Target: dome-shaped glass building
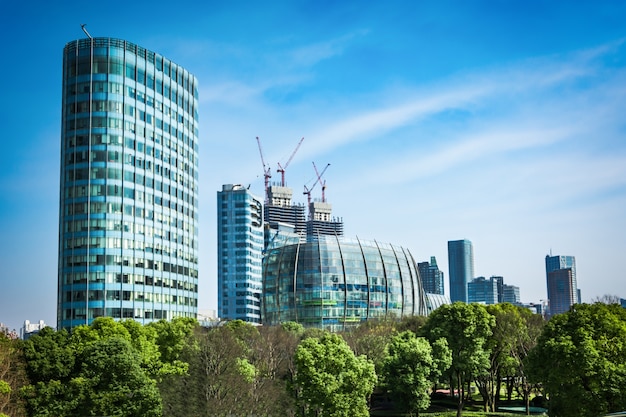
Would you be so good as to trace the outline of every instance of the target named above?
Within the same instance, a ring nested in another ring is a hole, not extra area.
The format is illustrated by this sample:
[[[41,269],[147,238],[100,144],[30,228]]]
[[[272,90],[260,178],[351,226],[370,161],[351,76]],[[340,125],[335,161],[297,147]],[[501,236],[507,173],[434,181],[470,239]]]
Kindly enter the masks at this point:
[[[295,321],[309,327],[316,327],[337,331],[365,320],[390,315],[398,317],[427,314],[426,298],[413,256],[408,250],[399,246],[372,241],[340,238],[329,236],[320,236],[317,240],[277,247],[268,250],[263,262],[263,324],[272,325],[287,321]]]

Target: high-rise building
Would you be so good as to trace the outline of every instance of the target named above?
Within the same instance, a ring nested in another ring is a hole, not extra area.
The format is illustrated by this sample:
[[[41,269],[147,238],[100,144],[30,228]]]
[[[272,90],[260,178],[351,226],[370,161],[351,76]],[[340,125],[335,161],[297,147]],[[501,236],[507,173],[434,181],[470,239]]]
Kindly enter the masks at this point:
[[[96,317],[105,316],[121,319],[132,318],[142,323],[176,317],[197,317],[198,276],[198,81],[187,70],[160,55],[118,38],[89,38],[70,42],[64,47],[62,105],[57,324],[59,329],[89,323]]]
[[[474,279],[468,283],[468,302],[473,303],[482,303],[490,305],[498,303],[498,280],[492,277],[488,280],[481,276]]]
[[[503,284],[502,287],[502,293],[501,300],[498,302],[508,303],[516,305],[521,305],[520,290],[518,286]],[[500,299],[500,293],[499,296]]]
[[[418,269],[422,282],[422,284],[426,293],[444,295],[444,273],[439,270],[435,256],[431,256],[430,262],[424,262],[418,263]]]
[[[579,302],[580,294],[577,287],[575,256],[556,256],[546,255],[545,261],[548,297],[549,303],[549,315],[553,315],[567,312],[571,306]]]
[[[289,187],[276,185],[272,185],[268,187],[267,203],[264,207],[264,221],[269,224],[276,224],[281,223],[284,225],[291,225],[293,229],[292,234],[305,237],[306,231],[305,206],[292,203],[293,190]]]
[[[240,185],[227,184],[222,186],[222,191],[217,193],[218,238],[218,313],[221,319],[238,319],[257,324],[261,323],[262,262],[264,246],[263,208],[262,199],[254,195],[246,188]]]
[[[309,204],[309,210],[310,216],[306,223],[306,233],[309,240],[314,239],[319,236],[325,235],[334,236],[343,236],[343,223],[342,219],[332,217],[332,208],[331,204],[325,201],[314,201]]]
[[[449,241],[448,245],[449,277],[450,289],[450,298],[451,302],[461,301],[468,302],[467,287],[468,282],[474,278],[474,266],[473,247],[471,241],[464,239],[465,240]]]
[[[504,280],[502,276],[491,276],[490,279],[495,281],[496,283],[498,296],[497,301],[498,303],[505,302],[503,301],[504,289]]]

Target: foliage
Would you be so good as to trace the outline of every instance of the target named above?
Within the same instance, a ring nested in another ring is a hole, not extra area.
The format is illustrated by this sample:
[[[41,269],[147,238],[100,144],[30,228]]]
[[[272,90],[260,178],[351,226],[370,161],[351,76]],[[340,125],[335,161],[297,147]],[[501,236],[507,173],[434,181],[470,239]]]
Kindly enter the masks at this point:
[[[536,346],[529,354],[528,361],[530,374],[537,382],[541,382],[549,399],[549,412],[551,416],[586,416],[599,415],[626,409],[626,309],[614,304],[596,303],[592,305],[574,305],[569,312],[555,316],[546,324]]]
[[[152,416],[156,417],[161,415],[161,400],[154,380],[149,378],[146,371],[142,367],[141,356],[126,339],[115,337],[110,337],[99,340],[85,349],[78,375],[71,381],[79,386],[79,395],[80,401],[76,409],[76,415],[137,416]]]
[[[374,363],[377,375],[381,373],[384,362],[387,355],[386,348],[391,337],[397,333],[396,328],[397,321],[385,318],[377,320],[369,320],[362,323],[357,327],[343,333],[342,335],[350,347],[357,356],[364,355]]]
[[[419,416],[419,410],[426,410],[430,404],[430,395],[428,391],[436,380],[450,365],[452,360],[450,351],[447,346],[445,339],[440,339],[436,342],[438,347],[434,352],[426,338],[418,337],[411,331],[404,331],[391,339],[388,348],[388,355],[384,363],[383,372],[386,385],[397,406],[408,412],[416,412]],[[434,353],[438,355],[436,359]]]
[[[47,327],[24,343],[24,352],[27,363],[26,368],[31,384],[22,390],[31,416],[64,415],[161,415],[161,400],[155,384],[165,376],[185,374],[188,365],[178,359],[180,345],[192,323],[174,320],[168,324],[164,322],[148,326],[144,326],[132,320],[117,322],[110,318],[97,318],[89,325],[75,327],[70,335],[66,330],[57,331]],[[184,328],[178,332],[170,331],[169,338],[167,331],[177,327]]]
[[[298,391],[297,401],[305,416],[356,417],[369,415],[367,401],[372,392],[377,379],[373,364],[363,356],[356,357],[345,341],[339,335],[326,333],[319,338],[308,338],[302,341],[295,352],[295,361],[297,372],[295,380]]]
[[[24,370],[25,365],[20,346],[19,341],[10,339],[0,333],[0,416],[5,415],[10,415],[14,417],[25,416],[25,411],[23,402],[19,396],[20,389],[27,384],[27,381]]]
[[[221,327],[206,329],[199,328],[195,330],[192,340],[182,352],[183,359],[189,363],[189,373],[182,376],[174,375],[166,377],[160,386],[164,407],[164,416],[181,416],[190,415],[204,417],[213,416],[248,415],[251,411],[257,415],[293,415],[295,411],[294,403],[289,394],[289,383],[295,373],[293,362],[293,353],[300,339],[298,334],[303,332],[302,326],[286,326],[256,327],[241,321],[232,321]]]
[[[486,306],[487,312],[493,316],[495,321],[491,336],[487,340],[486,346],[489,353],[489,365],[486,371],[476,376],[475,381],[484,402],[484,408],[487,412],[496,410],[496,403],[501,389],[500,382],[503,376],[507,376],[513,379],[518,368],[516,352],[520,340],[524,338],[526,324],[522,318],[520,308],[507,303]]]
[[[422,334],[432,342],[441,338],[445,338],[452,353],[452,363],[447,373],[451,382],[454,382],[459,392],[457,406],[457,417],[462,415],[465,392],[464,387],[466,382],[485,372],[489,366],[489,351],[487,345],[487,339],[491,336],[495,321],[494,317],[489,314],[484,306],[477,304],[467,304],[460,302],[456,302],[450,305],[443,305],[431,313],[427,322],[421,330]]]

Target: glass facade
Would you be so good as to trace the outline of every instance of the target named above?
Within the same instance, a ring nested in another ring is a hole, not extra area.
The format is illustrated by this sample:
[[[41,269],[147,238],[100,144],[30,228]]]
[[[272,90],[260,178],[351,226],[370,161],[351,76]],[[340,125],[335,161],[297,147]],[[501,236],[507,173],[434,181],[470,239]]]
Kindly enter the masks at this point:
[[[256,197],[241,185],[225,184],[217,194],[218,232],[218,301],[219,317],[224,320],[237,319],[256,324],[261,324],[262,262],[264,242],[263,206],[260,198]]]
[[[322,328],[337,331],[371,318],[393,315],[397,317],[426,314],[426,296],[413,258],[409,251],[399,246],[367,241],[343,239],[321,235],[318,240],[269,249],[263,261],[263,323],[271,325],[287,321],[296,321],[306,326]]]
[[[132,318],[143,323],[180,316],[195,317],[197,312],[198,268],[198,82],[192,74],[164,57],[127,41],[107,37],[71,41],[64,47],[61,144],[59,255],[57,323],[59,329],[89,323],[96,317],[107,316],[119,319]]]
[[[477,277],[468,283],[468,303],[481,303],[489,305],[496,304],[498,303],[498,280],[493,277],[487,280],[485,277]]]
[[[439,270],[435,256],[431,256],[430,262],[422,262],[418,263],[418,268],[424,289],[427,293],[444,295],[444,273]]]
[[[474,266],[473,247],[471,241],[467,240],[448,241],[449,280],[450,288],[450,298],[451,302],[461,301],[467,303],[468,299],[467,285],[474,277]]]

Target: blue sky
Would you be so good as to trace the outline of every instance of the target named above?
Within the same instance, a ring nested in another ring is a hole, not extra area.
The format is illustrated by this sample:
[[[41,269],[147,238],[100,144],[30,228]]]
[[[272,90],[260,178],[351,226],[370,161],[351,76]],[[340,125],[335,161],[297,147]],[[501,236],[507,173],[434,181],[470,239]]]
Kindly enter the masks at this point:
[[[0,264],[0,321],[17,328],[25,319],[56,324],[56,303],[62,48],[67,42],[84,36],[79,25],[85,22],[92,36],[123,38],[166,56],[194,73],[200,82],[200,309],[216,309],[215,195],[224,183],[248,184],[261,195],[264,181],[255,136],[261,137],[265,157],[274,169],[286,161],[301,137],[306,137],[285,175],[299,202],[306,202],[300,192],[315,179],[312,160],[320,167],[331,164],[325,174],[327,196],[335,215],[344,219],[346,235],[403,245],[421,262],[435,255],[447,278],[447,241],[465,238],[473,241],[477,276],[503,275],[506,283],[520,286],[523,302],[538,302],[546,297],[544,258],[547,253],[576,255],[579,285],[585,302],[608,293],[626,298],[626,161],[626,3],[611,1],[427,1],[141,2],[72,2],[13,2],[11,12],[0,13],[4,60],[0,66],[2,139],[3,150],[0,154]]]

